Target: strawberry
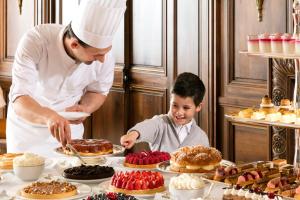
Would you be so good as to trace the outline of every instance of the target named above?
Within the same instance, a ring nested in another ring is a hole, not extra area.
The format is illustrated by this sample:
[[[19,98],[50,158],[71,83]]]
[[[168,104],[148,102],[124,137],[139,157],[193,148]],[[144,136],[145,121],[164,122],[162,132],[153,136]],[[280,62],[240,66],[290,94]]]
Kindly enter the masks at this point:
[[[125,179],[124,182],[122,184],[121,188],[124,189],[126,188],[127,182]]]
[[[142,182],[142,187],[141,187],[143,190],[148,189],[148,182],[144,180]]]
[[[115,187],[120,188],[121,188],[123,183],[121,179],[120,179],[118,180],[117,181],[117,182],[115,186]]]
[[[141,182],[140,181],[136,181],[135,184],[134,190],[135,189],[136,190],[140,190],[141,188]]]
[[[138,163],[139,165],[143,165],[143,160],[144,159],[140,158]]]
[[[150,158],[147,157],[143,158],[143,163],[146,165],[150,164],[149,163],[149,159]]]

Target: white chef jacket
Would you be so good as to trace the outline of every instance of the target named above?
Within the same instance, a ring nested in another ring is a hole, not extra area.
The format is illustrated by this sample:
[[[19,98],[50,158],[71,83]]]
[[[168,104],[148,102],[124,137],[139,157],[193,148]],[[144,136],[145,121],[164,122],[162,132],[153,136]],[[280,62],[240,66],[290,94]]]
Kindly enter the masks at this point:
[[[63,37],[65,26],[54,24],[44,24],[35,27],[26,33],[22,38],[17,49],[12,71],[12,84],[9,95],[10,104],[8,108],[7,125],[6,133],[7,141],[7,152],[32,152],[52,156],[53,149],[60,145],[52,136],[48,128],[33,125],[28,123],[15,114],[12,103],[18,97],[24,95],[29,95],[41,105],[57,111],[62,111],[66,108],[74,105],[79,102],[86,91],[96,92],[107,95],[113,83],[114,61],[111,51],[107,54],[104,64],[96,61],[89,65],[76,63],[66,52],[63,45]],[[83,134],[83,124],[78,125],[71,125],[72,138],[81,138]]]

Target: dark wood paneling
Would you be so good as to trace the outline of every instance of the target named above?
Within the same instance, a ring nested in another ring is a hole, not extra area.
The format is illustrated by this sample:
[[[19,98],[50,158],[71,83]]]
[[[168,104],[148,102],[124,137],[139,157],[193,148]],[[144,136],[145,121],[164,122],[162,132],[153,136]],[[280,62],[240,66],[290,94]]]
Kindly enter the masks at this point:
[[[271,159],[272,151],[272,144],[271,129],[265,126],[238,124],[233,125],[224,118],[224,114],[229,112],[236,111],[248,107],[259,106],[261,99],[265,94],[271,95],[270,60],[256,57],[249,57],[239,52],[247,49],[247,35],[251,34],[285,32],[290,31],[290,26],[291,4],[291,0],[284,0],[264,1],[263,10],[263,21],[258,23],[256,5],[256,1],[237,1],[225,0],[223,1],[214,1],[218,3],[216,12],[218,24],[215,31],[220,34],[217,40],[217,46],[220,50],[217,54],[220,64],[220,72],[217,84],[219,87],[218,94],[218,101],[219,109],[217,123],[217,131],[217,137],[222,138],[218,144],[224,155],[224,157],[233,160],[241,160],[245,161],[265,159]],[[253,145],[250,139],[256,144],[260,146],[259,150],[253,150]]]
[[[115,88],[113,87],[110,92],[105,102],[101,108],[93,114],[92,119],[92,134],[93,138],[104,138],[109,140],[116,144],[119,144],[119,140],[122,134],[126,132],[124,122],[125,115],[124,110],[124,92],[122,88]]]
[[[258,127],[252,126],[246,126],[242,124],[241,125],[237,124],[233,124],[234,127],[232,128],[234,133],[234,150],[235,148],[234,155],[235,159],[233,160],[236,162],[248,162],[260,160],[269,160],[271,159],[269,151],[269,135],[265,133],[267,132],[267,128],[264,128],[258,129]]]

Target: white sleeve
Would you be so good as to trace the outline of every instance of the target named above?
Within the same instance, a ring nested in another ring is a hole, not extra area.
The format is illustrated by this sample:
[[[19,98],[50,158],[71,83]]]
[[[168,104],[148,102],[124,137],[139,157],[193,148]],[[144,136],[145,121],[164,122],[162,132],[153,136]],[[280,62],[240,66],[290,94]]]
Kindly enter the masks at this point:
[[[12,69],[12,85],[10,91],[9,97],[11,102],[14,102],[17,97],[25,95],[33,96],[37,82],[38,71],[37,70],[37,65],[39,61],[42,54],[43,48],[41,44],[41,39],[38,34],[31,30],[24,35],[18,45],[17,52],[16,50],[15,58]]]
[[[93,82],[87,86],[87,91],[97,92],[103,94],[103,95],[107,95],[108,94],[111,87],[112,87],[114,75],[114,70],[115,62],[111,50],[106,56],[105,62],[102,65],[97,72],[97,81]]]

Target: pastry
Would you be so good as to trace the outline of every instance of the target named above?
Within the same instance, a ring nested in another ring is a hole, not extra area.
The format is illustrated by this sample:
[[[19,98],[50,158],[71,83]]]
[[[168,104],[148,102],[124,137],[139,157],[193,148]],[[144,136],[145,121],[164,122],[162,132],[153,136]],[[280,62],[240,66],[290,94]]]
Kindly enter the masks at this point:
[[[77,194],[77,188],[76,186],[72,184],[67,182],[52,181],[50,182],[35,182],[25,187],[21,190],[21,196],[26,198],[33,199],[62,199],[74,196]]]
[[[242,118],[251,118],[252,115],[254,111],[252,108],[249,108],[239,111],[238,116]]]
[[[157,163],[159,163],[165,161],[170,160],[170,154],[166,152],[152,151],[143,151],[141,152],[135,153],[131,153],[129,154],[125,157],[124,166],[132,168],[156,168]]]
[[[63,175],[63,177],[70,179],[85,180],[100,179],[107,178],[113,176],[114,172],[114,169],[111,167],[95,165],[93,166],[87,165],[83,165],[79,166],[70,168],[64,170]]]
[[[266,119],[265,118],[266,116],[264,111],[257,111],[253,112],[253,113],[251,117],[251,119],[260,120]]]
[[[73,146],[77,151],[80,155],[85,156],[89,156],[102,155],[109,154],[113,153],[113,145],[110,141],[102,139],[73,139],[69,144]],[[67,146],[65,149],[64,147],[64,152],[67,154],[73,154],[68,148]]]
[[[296,119],[296,114],[294,112],[286,111],[284,112],[283,113],[281,117],[281,122],[286,123],[295,123]]]
[[[6,170],[10,170],[13,169],[13,159],[18,156],[23,155],[22,153],[4,153],[6,154],[1,154],[0,157],[0,169]]]
[[[164,184],[164,180],[163,176],[159,172],[145,171],[139,172],[141,171],[122,172],[122,171],[114,174],[111,180],[110,189],[114,192],[129,194],[131,195],[154,194],[158,192],[161,192],[165,190]]]
[[[268,114],[276,112],[276,108],[275,110],[274,105],[271,100],[268,96],[269,95],[265,95],[262,99],[260,106],[260,107],[259,111],[262,112],[263,112],[267,115]]]
[[[286,112],[290,111],[291,107],[291,103],[289,99],[281,99],[280,106],[278,111],[282,113],[283,114]]]
[[[280,112],[273,112],[275,113],[271,113],[266,115],[266,119],[264,120],[272,122],[276,122],[281,120],[281,116],[282,116]]]
[[[171,154],[170,166],[170,170],[173,171],[178,172],[193,173],[197,173],[210,172],[215,169],[219,166],[222,159],[221,153],[216,149],[211,147],[206,147],[199,145],[197,146],[189,146],[183,147],[179,149],[175,152]]]

